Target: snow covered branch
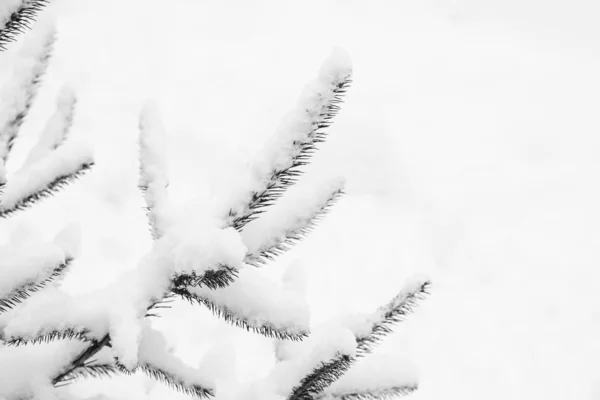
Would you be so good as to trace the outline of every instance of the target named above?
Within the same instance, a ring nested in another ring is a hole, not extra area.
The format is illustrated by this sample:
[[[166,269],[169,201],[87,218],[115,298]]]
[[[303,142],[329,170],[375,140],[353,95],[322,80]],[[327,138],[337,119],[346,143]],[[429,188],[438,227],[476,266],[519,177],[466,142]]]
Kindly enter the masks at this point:
[[[352,357],[346,354],[338,354],[331,360],[326,362],[322,362],[321,365],[314,369],[310,374],[303,378],[298,386],[294,388],[287,400],[311,400],[313,399],[341,377],[351,366],[353,361]]]
[[[70,87],[63,87],[56,101],[56,108],[54,113],[47,122],[47,123],[35,146],[31,149],[26,159],[21,167],[23,169],[30,166],[40,159],[42,159],[65,142],[73,122],[75,108],[77,101],[76,95]]]
[[[80,177],[90,169],[94,163],[91,149],[84,143],[68,143],[61,146],[37,162],[19,171],[13,176],[0,196],[0,217],[7,217],[18,211],[26,208],[43,198],[51,196],[61,189]]]
[[[0,162],[5,165],[17,134],[29,111],[37,92],[42,78],[47,68],[51,55],[55,39],[55,31],[51,29],[44,29],[34,33],[27,38],[26,44],[19,58],[19,63],[15,66],[13,78],[9,82],[2,90],[0,98],[0,151]]]
[[[142,190],[147,207],[147,214],[153,239],[159,239],[166,231],[170,223],[170,212],[167,192],[168,180],[166,169],[166,139],[165,129],[157,107],[152,103],[148,103],[141,112],[139,125],[140,133],[139,145],[140,151],[140,171],[139,188]]]
[[[22,346],[18,347],[0,346],[0,393],[0,398],[9,400],[18,399],[54,399],[51,380],[53,375],[58,373],[68,364],[72,357],[80,351],[85,344],[66,340],[37,346]]]
[[[73,259],[78,248],[80,232],[76,226],[70,225],[57,236],[54,243],[40,246],[5,249],[1,252],[0,261],[0,313],[12,308],[27,298],[33,293],[38,291],[63,274]]]
[[[371,327],[365,332],[357,332],[357,355],[362,356],[370,352],[374,346],[380,342],[386,335],[392,332],[392,328],[394,324],[404,321],[408,314],[412,313],[418,302],[424,299],[429,292],[429,288],[431,284],[427,277],[416,276],[407,282],[402,290],[387,304],[368,317],[368,323]]]
[[[308,164],[319,143],[326,139],[326,133],[322,130],[329,127],[340,109],[339,105],[351,82],[352,67],[348,54],[338,49],[324,63],[317,78],[307,86],[295,109],[288,114],[269,144],[265,148],[253,172],[256,178],[251,191],[242,202],[229,210],[230,224],[238,230],[242,230],[246,224],[253,220],[267,207],[271,205],[293,185],[301,174],[300,167]]]
[[[248,225],[241,233],[244,242],[248,248],[248,253],[245,259],[245,263],[258,267],[267,263],[287,251],[298,242],[308,235],[325,216],[343,195],[343,182],[334,182],[330,186],[311,194],[312,196],[294,201],[292,210],[275,207]],[[302,205],[299,209],[298,204]]]
[[[301,380],[299,384],[293,390],[287,400],[304,400],[313,399],[347,373],[357,360],[370,352],[375,344],[382,340],[382,337],[391,332],[391,325],[403,321],[406,316],[428,292],[430,281],[424,277],[415,277],[408,282],[397,296],[389,303],[382,307],[374,313],[354,321],[347,323],[349,329],[355,338],[353,351],[339,352],[328,361],[323,361]]]
[[[216,315],[235,326],[271,337],[280,339],[301,340],[309,334],[309,313],[308,306],[303,298],[299,298],[294,292],[279,288],[276,283],[260,275],[259,271],[251,269],[242,269],[237,280],[228,286],[215,290],[203,287],[179,287],[172,290],[185,299],[205,306]]]
[[[0,51],[6,50],[6,46],[10,43],[15,41],[17,36],[26,30],[31,28],[36,16],[49,2],[49,0],[2,0],[0,7]]]
[[[6,217],[35,203],[39,200],[52,195],[90,169],[93,164],[92,152],[87,145],[75,143],[63,144],[72,123],[76,97],[71,91],[64,89],[58,98],[55,112],[48,122],[37,144],[31,150],[21,169],[13,175],[8,183],[5,173],[5,165],[15,139],[36,95],[40,81],[46,69],[54,41],[54,30],[46,30],[31,36],[21,58],[22,65],[16,66],[14,77],[2,91],[0,99],[0,153],[0,217]]]
[[[411,385],[409,386],[396,386],[384,388],[351,392],[332,393],[327,395],[322,395],[315,398],[318,400],[392,400],[411,393],[417,390],[417,385]]]
[[[368,381],[351,378],[352,383],[365,383],[365,387],[344,383],[344,378],[359,368],[368,352],[427,295],[429,280],[422,278],[411,280],[393,300],[373,313],[330,322],[311,330],[305,282],[299,262],[287,270],[281,281],[271,278],[267,269],[252,268],[273,260],[307,235],[343,194],[343,182],[334,182],[297,199],[292,192],[280,199],[301,174],[299,168],[308,163],[335,115],[350,83],[351,67],[348,57],[341,50],[329,58],[265,150],[243,200],[225,216],[222,212],[180,215],[169,202],[165,130],[156,106],[147,103],[139,118],[140,175],[139,182],[146,204],[154,245],[133,269],[127,270],[112,283],[87,293],[72,296],[59,288],[47,288],[34,296],[29,296],[62,274],[76,255],[78,232],[69,227],[50,244],[31,249],[11,249],[0,255],[0,293],[0,367],[6,354],[11,361],[31,349],[30,342],[61,350],[58,362],[46,364],[35,385],[25,385],[27,374],[22,370],[18,383],[5,383],[0,373],[0,398],[28,397],[47,398],[54,388],[83,378],[97,378],[141,372],[185,394],[200,398],[216,395],[215,384],[204,376],[210,367],[192,368],[173,354],[161,332],[152,329],[147,317],[156,315],[175,295],[203,306],[232,325],[279,340],[273,372],[256,384],[246,383],[228,388],[218,397],[226,399],[240,387],[238,398],[264,398],[296,400],[334,399],[351,400],[383,399],[415,391],[417,379]],[[0,195],[0,217],[7,216],[50,194],[87,170],[93,163],[91,152],[84,146],[65,142],[73,120],[76,96],[66,89],[58,99],[55,112],[20,170],[12,176]],[[17,74],[16,84],[0,105],[9,111],[0,115],[0,166],[2,170],[20,126],[29,109],[51,47],[38,44],[28,71]],[[223,378],[213,374],[218,383]],[[59,346],[68,341],[69,348]]]

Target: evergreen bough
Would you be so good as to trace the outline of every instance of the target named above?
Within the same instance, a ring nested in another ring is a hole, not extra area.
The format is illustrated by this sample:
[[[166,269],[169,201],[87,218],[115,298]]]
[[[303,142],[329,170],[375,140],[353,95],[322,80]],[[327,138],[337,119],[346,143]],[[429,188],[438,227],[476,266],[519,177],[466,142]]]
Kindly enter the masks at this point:
[[[49,197],[87,172],[94,165],[91,155],[85,147],[70,148],[67,139],[76,107],[76,95],[65,88],[58,99],[55,112],[23,166],[15,175],[14,182],[3,173],[13,145],[34,101],[52,53],[55,32],[48,31],[35,37],[31,44],[33,61],[29,69],[16,71],[13,85],[2,92],[0,127],[0,217],[6,218]],[[246,229],[259,222],[301,176],[303,167],[310,162],[320,143],[326,140],[328,131],[352,82],[349,62],[339,64],[335,59],[324,66],[316,82],[283,125],[271,146],[267,148],[257,171],[261,179],[252,183],[246,195],[223,216],[221,229],[233,228],[243,237]],[[365,356],[409,314],[428,292],[430,283],[426,278],[408,284],[392,301],[368,316],[365,329],[354,331],[356,347],[352,352],[339,351],[331,358],[314,361],[312,366],[302,365],[306,373],[288,392],[287,400],[331,399],[352,400],[390,399],[410,393],[417,389],[416,383],[354,392],[338,392],[328,389],[349,370],[358,359]],[[71,341],[87,343],[85,348],[51,377],[52,385],[59,387],[80,379],[108,377],[118,374],[130,374],[139,370],[185,394],[199,398],[215,396],[215,389],[178,375],[182,368],[172,368],[174,361],[138,359],[135,365],[126,365],[118,358],[99,357],[101,351],[114,345],[110,332],[98,337],[85,327],[64,327],[31,336],[2,335],[2,346],[21,346],[44,342]],[[145,317],[153,317],[174,298],[179,297],[206,308],[230,324],[280,341],[302,341],[311,335],[308,329],[289,329],[265,320],[256,320],[214,297],[214,293],[227,289],[238,280],[238,269],[230,265],[218,264],[198,272],[173,273],[163,295],[147,298]],[[170,211],[167,189],[168,181],[164,151],[165,130],[156,107],[150,104],[142,111],[140,119],[140,188],[144,196],[151,235],[158,245],[175,223]],[[250,246],[243,260],[247,268],[258,268],[275,260],[310,233],[344,193],[343,185],[336,182],[285,224],[265,232]],[[42,268],[35,274],[21,276],[9,290],[0,291],[0,312],[17,311],[20,305],[66,272],[76,254],[57,237],[55,243],[63,252],[52,268]],[[49,1],[12,1],[14,6],[0,23],[0,50],[4,50],[21,33],[30,28],[36,15]],[[11,393],[16,398],[33,393]],[[282,365],[288,361],[283,357],[278,362]]]

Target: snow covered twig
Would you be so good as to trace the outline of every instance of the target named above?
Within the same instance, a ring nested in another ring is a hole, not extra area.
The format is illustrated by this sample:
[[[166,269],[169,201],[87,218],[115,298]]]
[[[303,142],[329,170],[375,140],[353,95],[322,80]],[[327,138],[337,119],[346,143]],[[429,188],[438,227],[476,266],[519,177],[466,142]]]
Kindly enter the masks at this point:
[[[384,336],[391,332],[391,325],[403,321],[407,315],[428,292],[430,281],[424,277],[413,277],[393,300],[372,314],[364,318],[362,322],[351,328],[356,340],[356,353],[352,355],[340,353],[329,361],[323,363],[301,380],[299,385],[294,388],[287,400],[304,400],[313,399],[345,374],[358,358],[362,357],[371,351],[374,345],[380,342]]]
[[[270,337],[279,339],[300,340],[307,336],[309,332],[309,312],[307,303],[290,291],[278,288],[276,284],[261,276],[257,271],[250,269],[242,269],[237,280],[228,286],[216,290],[200,287],[180,287],[173,289],[174,293],[191,302],[206,306],[213,313],[232,325]]]
[[[69,143],[61,146],[39,161],[30,166],[23,169],[13,176],[0,196],[0,217],[7,217],[20,210],[27,208],[41,199],[52,195],[73,181],[80,177],[94,165],[91,149],[83,143]]]
[[[417,390],[417,385],[407,385],[405,386],[396,386],[384,388],[351,392],[347,392],[333,393],[316,397],[316,400],[392,400],[402,396],[407,395]]]
[[[4,252],[0,258],[0,304],[0,313],[12,308],[27,298],[33,293],[38,291],[63,274],[68,267],[79,247],[79,230],[76,226],[72,225],[64,229],[56,238],[54,243],[33,248],[10,249]]]
[[[37,15],[50,1],[48,0],[3,0],[3,4],[0,7],[0,51],[6,50],[8,44],[15,41],[17,36],[26,30],[30,29]]]
[[[2,90],[0,98],[0,136],[0,160],[4,166],[19,130],[27,115],[36,95],[42,78],[47,68],[51,55],[55,39],[55,32],[52,28],[33,33],[28,39],[25,47],[20,55],[19,64],[14,69],[14,76]]]
[[[243,202],[230,209],[229,214],[231,225],[241,231],[246,224],[253,220],[269,206],[285,193],[288,188],[293,185],[301,174],[299,168],[309,163],[311,157],[317,149],[317,145],[326,139],[326,133],[322,130],[329,127],[340,109],[339,105],[351,82],[352,66],[348,55],[338,48],[324,63],[317,78],[307,86],[295,109],[288,114],[272,139],[260,156],[261,162],[256,165],[254,172],[256,179],[251,191]]]
[[[368,318],[371,327],[365,332],[357,333],[357,356],[361,357],[370,352],[384,337],[392,332],[393,325],[403,321],[414,309],[425,296],[429,294],[429,290],[431,283],[427,277],[416,276],[407,282],[402,290],[387,304],[383,306]]]
[[[142,190],[147,207],[148,220],[153,238],[158,239],[165,233],[169,226],[170,212],[167,192],[168,180],[166,169],[166,139],[165,129],[157,107],[152,103],[147,103],[141,112],[139,124],[140,134],[139,144],[140,154],[140,171],[139,188]]]
[[[245,263],[258,267],[272,261],[278,256],[286,252],[298,242],[308,235],[325,216],[343,195],[343,182],[334,182],[331,186],[314,194],[309,198],[294,201],[294,207],[301,203],[303,207],[290,210],[285,209],[281,213],[275,208],[250,224],[242,231],[242,237],[248,248],[248,253],[245,259]]]
[[[20,168],[23,169],[32,165],[37,161],[42,159],[65,142],[73,122],[74,115],[77,99],[75,94],[71,88],[64,87],[57,98],[55,111],[48,121],[42,133],[39,138],[37,143],[30,151],[26,159]]]

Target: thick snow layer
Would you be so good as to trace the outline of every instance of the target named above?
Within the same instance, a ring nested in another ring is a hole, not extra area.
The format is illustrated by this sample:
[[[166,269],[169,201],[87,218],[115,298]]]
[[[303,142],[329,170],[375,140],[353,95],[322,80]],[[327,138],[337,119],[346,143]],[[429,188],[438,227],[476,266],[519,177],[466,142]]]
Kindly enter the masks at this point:
[[[0,397],[9,400],[27,398],[36,398],[53,399],[49,397],[54,391],[51,384],[51,379],[62,371],[63,367],[67,366],[76,355],[83,350],[85,344],[69,341],[61,341],[48,344],[34,346],[0,347],[0,384]]]
[[[399,2],[390,0],[281,2],[276,0],[215,2],[175,0],[170,8],[161,1],[107,0],[100,2],[56,1],[60,15],[60,50],[46,82],[51,85],[72,78],[84,83],[76,126],[111,168],[85,180],[86,201],[81,204],[64,199],[18,216],[32,224],[49,225],[80,214],[89,252],[80,274],[73,273],[72,285],[80,291],[119,275],[144,255],[150,242],[137,189],[136,126],[140,106],[150,91],[159,98],[166,118],[173,122],[169,164],[172,199],[186,200],[177,193],[200,197],[237,186],[245,167],[252,165],[247,154],[261,146],[333,43],[347,48],[355,63],[355,80],[329,137],[307,170],[307,175],[347,177],[347,196],[303,244],[281,258],[277,268],[294,258],[302,259],[309,277],[307,294],[314,322],[324,321],[341,312],[371,311],[393,298],[403,280],[414,272],[427,271],[434,283],[432,293],[380,348],[401,358],[405,353],[420,369],[419,390],[406,399],[598,399],[600,395],[600,319],[598,265],[600,210],[600,118],[600,80],[598,1],[549,2],[540,0]],[[202,328],[217,320],[207,313],[202,320],[196,308],[182,306],[176,322],[163,314],[164,331],[176,330],[186,345],[177,349],[192,361],[200,360],[206,341],[220,339],[219,334]],[[172,395],[167,389],[134,380],[116,379],[72,384],[71,391],[97,390],[115,400],[162,399]],[[235,367],[240,380],[253,381],[270,367],[270,352],[250,352],[266,339],[242,333],[229,343],[239,356]],[[39,103],[42,124],[52,111],[52,99]],[[106,29],[106,20],[131,29]]]
[[[403,357],[379,352],[371,355],[356,362],[351,369],[325,391],[326,394],[341,394],[373,390],[378,389],[405,386],[418,386],[418,376],[416,366],[409,362]]]
[[[67,136],[69,130],[73,121],[76,102],[77,100],[74,91],[68,87],[64,87],[57,98],[55,111],[48,121],[36,145],[32,147],[28,155],[21,168],[23,169],[41,160],[53,150],[63,143]]]
[[[88,337],[100,338],[110,332],[114,353],[127,366],[132,367],[137,361],[137,351],[141,333],[141,321],[146,313],[147,307],[167,294],[173,274],[195,274],[200,275],[208,269],[215,269],[220,265],[226,265],[233,269],[240,268],[246,251],[239,235],[233,228],[222,228],[179,224],[154,243],[153,249],[142,259],[137,267],[120,277],[113,283],[89,294],[73,296],[59,290],[46,290],[31,299],[18,309],[7,312],[0,321],[5,326],[4,333],[7,339],[23,338],[32,339],[48,333],[69,329],[79,332],[85,332]]]
[[[54,271],[68,260],[75,257],[80,246],[80,231],[78,225],[72,223],[58,234],[53,243],[16,247],[12,246],[0,249],[0,299],[4,298],[14,290],[38,283],[49,277]]]
[[[188,287],[190,292],[209,301],[217,307],[227,310],[253,326],[259,327],[263,326],[272,328],[284,334],[296,336],[308,332],[310,315],[303,293],[295,290],[288,290],[280,284],[266,276],[261,271],[251,267],[247,267],[240,270],[238,278],[232,283],[226,287],[214,290],[204,287]]]
[[[0,159],[7,160],[9,142],[16,136],[19,126],[15,121],[22,117],[22,113],[26,112],[30,106],[32,100],[38,89],[37,78],[45,72],[53,43],[55,32],[52,27],[43,25],[30,32],[19,54],[18,60],[13,68],[13,77],[2,88],[0,98],[0,135]]]
[[[324,363],[330,362],[339,355],[355,356],[356,342],[353,332],[344,326],[333,322],[315,328],[308,339],[297,343],[286,343],[286,357],[276,365],[266,380],[258,385],[267,387],[274,393],[284,396],[289,395],[294,387],[299,385],[300,381]]]
[[[93,158],[91,149],[89,145],[82,143],[70,142],[59,147],[40,160],[12,175],[8,183],[0,196],[0,210],[10,210],[27,200],[31,196],[47,188],[60,178],[66,177],[74,175],[85,167],[93,164]]]
[[[213,381],[202,374],[202,372],[185,364],[178,358],[170,352],[166,340],[161,332],[155,330],[145,325],[142,332],[138,353],[138,357],[140,365],[145,365],[149,367],[161,370],[178,378],[178,382],[188,387],[195,386],[199,386],[206,389],[215,390]]]
[[[172,212],[167,196],[167,187],[169,183],[167,174],[166,161],[166,135],[165,130],[158,107],[153,102],[148,102],[141,112],[139,125],[140,131],[140,173],[139,186],[144,190],[144,196],[148,209],[148,216],[154,237],[159,238],[164,234],[170,225]]]
[[[267,142],[258,157],[254,160],[247,185],[246,190],[259,193],[266,189],[267,185],[276,182],[271,182],[273,174],[290,168],[302,150],[302,146],[309,144],[314,145],[318,144],[318,124],[323,121],[323,115],[336,95],[334,91],[337,86],[349,78],[352,72],[352,66],[351,61],[347,53],[340,49],[336,49],[324,62],[317,77],[306,86],[294,109],[285,115],[281,124]],[[242,208],[247,204],[241,203],[238,207],[233,209],[234,212],[243,214],[248,211]]]
[[[242,237],[248,249],[248,255],[245,261],[251,264],[262,264],[265,259],[263,253],[272,254],[282,253],[297,241],[302,239],[318,222],[326,213],[330,205],[343,189],[344,184],[342,180],[336,180],[322,184],[316,189],[302,192],[290,191],[290,196],[285,197],[280,200],[258,219],[248,224],[242,232]]]
[[[32,246],[17,249],[9,248],[2,249],[0,256],[0,298],[4,297],[14,290],[28,284],[33,284],[42,280],[49,276],[59,265],[65,262],[65,253],[59,246],[51,244]]]

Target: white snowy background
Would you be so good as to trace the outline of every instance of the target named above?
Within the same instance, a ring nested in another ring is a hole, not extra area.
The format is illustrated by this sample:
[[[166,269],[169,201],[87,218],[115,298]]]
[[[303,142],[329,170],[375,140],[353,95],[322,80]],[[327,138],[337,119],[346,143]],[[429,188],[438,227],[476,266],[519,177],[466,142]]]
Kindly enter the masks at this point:
[[[58,24],[59,40],[45,83],[18,140],[13,161],[18,166],[50,114],[62,83],[72,84],[80,99],[71,136],[88,141],[96,151],[96,165],[93,171],[59,195],[3,223],[2,240],[17,243],[51,238],[68,221],[82,223],[83,249],[64,285],[75,294],[100,287],[134,265],[152,245],[138,188],[138,114],[145,100],[152,97],[161,106],[169,135],[168,157],[172,197],[182,205],[193,199],[200,208],[210,196],[225,196],[229,192],[334,46],[341,46],[354,58],[354,83],[325,143],[301,183],[304,193],[328,178],[346,177],[349,192],[317,230],[267,271],[275,274],[299,263],[306,269],[314,324],[346,311],[370,311],[389,300],[412,273],[427,273],[433,281],[432,294],[377,352],[397,360],[385,366],[414,364],[421,384],[413,399],[600,399],[600,118],[600,27],[597,23],[600,6],[596,1],[388,0],[220,1],[210,0],[58,0],[51,11]],[[166,333],[175,353],[196,367],[206,355],[203,367],[223,375],[236,374],[243,382],[265,375],[270,341],[225,325],[201,308],[178,303],[155,324]],[[126,378],[113,381],[85,381],[72,388],[84,398],[105,394],[114,399],[185,398],[147,379]],[[217,337],[226,340],[213,348]]]

